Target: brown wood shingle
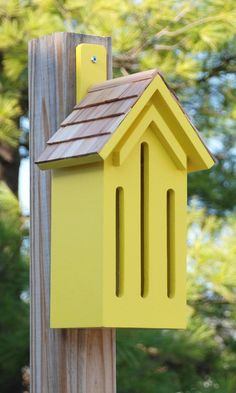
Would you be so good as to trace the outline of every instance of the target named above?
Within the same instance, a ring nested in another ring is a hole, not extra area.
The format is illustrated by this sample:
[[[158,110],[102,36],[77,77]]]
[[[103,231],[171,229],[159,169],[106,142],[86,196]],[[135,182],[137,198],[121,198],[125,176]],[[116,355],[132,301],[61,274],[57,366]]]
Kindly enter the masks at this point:
[[[75,106],[71,114],[62,122],[60,127],[54,135],[48,140],[46,149],[39,158],[37,163],[47,162],[93,154],[99,152],[137,101],[154,77],[158,74],[158,70],[151,70],[106,81],[96,85],[89,89],[88,93],[80,103]]]

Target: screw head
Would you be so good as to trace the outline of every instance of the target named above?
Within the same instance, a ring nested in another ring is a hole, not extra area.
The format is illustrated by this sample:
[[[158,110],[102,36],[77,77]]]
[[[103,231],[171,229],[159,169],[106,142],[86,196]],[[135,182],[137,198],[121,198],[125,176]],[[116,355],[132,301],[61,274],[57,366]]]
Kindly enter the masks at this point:
[[[97,63],[97,57],[95,55],[91,57],[91,61],[94,63]]]

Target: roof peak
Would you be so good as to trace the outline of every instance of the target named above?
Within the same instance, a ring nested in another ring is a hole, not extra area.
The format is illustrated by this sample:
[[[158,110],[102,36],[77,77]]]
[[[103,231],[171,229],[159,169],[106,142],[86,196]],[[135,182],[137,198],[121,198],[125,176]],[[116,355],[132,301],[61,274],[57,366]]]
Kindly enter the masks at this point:
[[[135,119],[145,107],[155,94],[153,103],[163,120],[163,124],[167,124],[174,136],[177,140],[181,139],[183,148],[190,159],[188,165],[189,170],[204,169],[212,164],[212,158],[193,125],[158,69],[154,69],[125,76],[103,82],[92,86],[85,97],[75,106],[73,110],[61,124],[60,129],[47,141],[47,147],[40,157],[37,163],[43,168],[52,167],[58,162],[61,167],[67,165],[71,159],[79,159],[86,157],[91,159],[95,156],[105,160],[107,151],[109,152],[122,137],[123,133],[132,125]],[[112,136],[115,132],[119,133],[113,138]]]
[[[88,93],[96,91],[103,90],[107,88],[116,87],[116,86],[125,84],[130,83],[140,82],[140,81],[149,79],[152,80],[157,74],[161,75],[160,71],[157,69],[153,69],[151,70],[138,72],[136,73],[130,74],[105,81],[94,85],[90,88],[88,89]]]

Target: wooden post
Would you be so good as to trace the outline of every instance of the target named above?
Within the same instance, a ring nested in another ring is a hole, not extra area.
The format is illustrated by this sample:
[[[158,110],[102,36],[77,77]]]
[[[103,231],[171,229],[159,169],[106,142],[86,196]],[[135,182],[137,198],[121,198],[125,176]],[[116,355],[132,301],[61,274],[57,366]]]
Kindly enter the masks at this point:
[[[76,86],[75,79],[75,47],[82,42],[106,45],[108,55],[108,79],[112,76],[111,38],[91,36],[71,33],[56,33],[52,35],[33,40],[29,44],[29,79],[30,135],[31,185],[31,393],[115,393],[116,389],[115,370],[115,329],[49,329],[50,249],[50,176],[49,171],[40,171],[34,163],[45,147],[48,139],[58,128],[60,123],[71,111],[75,103]]]

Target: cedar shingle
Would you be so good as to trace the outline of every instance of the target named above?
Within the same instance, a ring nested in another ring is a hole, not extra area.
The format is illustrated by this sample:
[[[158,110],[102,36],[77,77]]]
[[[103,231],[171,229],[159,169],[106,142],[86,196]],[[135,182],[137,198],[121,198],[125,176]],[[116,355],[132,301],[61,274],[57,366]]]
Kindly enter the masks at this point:
[[[114,118],[98,119],[98,120],[85,123],[75,124],[66,126],[59,129],[47,143],[48,145],[52,145],[58,143],[66,141],[86,138],[103,134],[110,134],[114,132],[123,119],[125,115],[122,115]]]
[[[90,120],[94,120],[99,119],[105,117],[112,117],[115,115],[117,116],[118,113],[123,114],[127,113],[127,112],[133,105],[137,100],[134,98],[118,101],[113,101],[109,103],[102,104],[98,106],[85,108],[79,108],[73,111],[70,116],[67,117],[61,124],[61,126],[65,126],[72,123],[78,123],[87,122]]]
[[[125,83],[132,83],[137,81],[141,81],[147,79],[151,79],[151,80],[160,72],[156,69],[152,69],[154,70],[150,70],[137,73],[128,75],[124,77],[121,77],[113,79],[97,84],[93,86],[88,90],[89,92],[96,91],[109,88],[112,87],[116,87],[117,85],[121,85]]]
[[[71,142],[72,141],[67,142],[59,143],[61,144],[48,145],[45,150],[42,154],[39,162],[47,162],[70,158],[74,158],[86,155],[93,154],[100,150],[110,137],[109,133],[108,135],[103,135],[98,137],[94,137],[86,139],[82,139]]]
[[[37,162],[46,162],[86,155],[99,152],[104,145],[114,132],[158,72],[157,70],[151,70],[107,81],[91,87],[86,97],[78,104],[74,108],[71,114],[62,122],[60,127],[56,133],[51,137],[47,143],[47,147]]]
[[[104,89],[88,93],[87,95],[80,103],[76,108],[81,107],[89,105],[93,105],[98,104],[105,103],[107,99],[111,100],[115,100],[121,96],[122,93],[125,98],[125,93],[126,91],[128,96],[128,90],[130,86],[130,83],[128,84],[119,85],[115,87],[111,87],[107,89]]]

